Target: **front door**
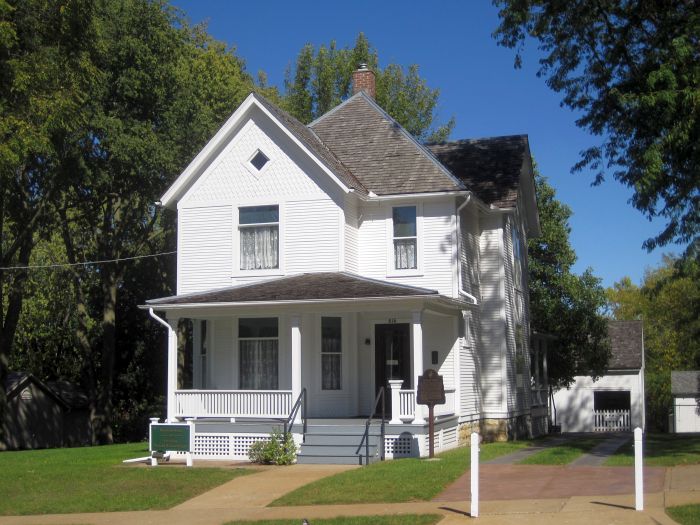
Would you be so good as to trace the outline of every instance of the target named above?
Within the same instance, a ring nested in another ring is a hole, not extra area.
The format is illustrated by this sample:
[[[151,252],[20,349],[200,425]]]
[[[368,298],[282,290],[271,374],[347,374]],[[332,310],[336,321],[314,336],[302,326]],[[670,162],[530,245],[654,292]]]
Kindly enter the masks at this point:
[[[385,386],[385,395],[387,416],[390,417],[391,411],[391,393],[388,386],[388,379],[400,379],[404,381],[402,389],[412,389],[410,351],[410,324],[377,324],[375,328],[375,394],[381,386]]]

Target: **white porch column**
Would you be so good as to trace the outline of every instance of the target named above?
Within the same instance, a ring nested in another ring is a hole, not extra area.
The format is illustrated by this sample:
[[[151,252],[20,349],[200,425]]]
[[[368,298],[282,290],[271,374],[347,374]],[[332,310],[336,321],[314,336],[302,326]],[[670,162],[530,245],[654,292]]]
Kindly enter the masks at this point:
[[[296,402],[297,399],[301,392],[301,368],[302,364],[301,355],[301,315],[294,315],[290,317],[291,335],[291,347],[292,357],[291,361],[292,371],[292,379],[291,383],[292,395],[292,403]]]
[[[400,418],[401,411],[400,402],[400,390],[404,380],[398,379],[400,380],[388,380],[390,390],[391,400],[391,406],[392,410],[390,424],[402,424],[402,420]]]
[[[169,330],[168,331],[168,344],[167,367],[167,420],[170,422],[175,422],[176,405],[175,394],[178,385],[177,338],[177,328],[179,319],[168,319]]]
[[[411,328],[413,347],[413,386],[417,394],[418,381],[418,377],[423,374],[423,348],[422,325],[422,311],[414,311],[412,314]],[[414,424],[425,424],[423,406],[416,403]]]

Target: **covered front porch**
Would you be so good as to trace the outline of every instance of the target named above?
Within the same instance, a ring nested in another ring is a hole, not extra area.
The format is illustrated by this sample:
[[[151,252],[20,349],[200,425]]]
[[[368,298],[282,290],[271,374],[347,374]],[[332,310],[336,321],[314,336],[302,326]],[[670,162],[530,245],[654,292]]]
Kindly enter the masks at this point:
[[[427,408],[415,403],[418,378],[428,367],[442,374],[446,390],[446,403],[435,408],[439,420],[453,419],[458,412],[459,384],[457,377],[463,306],[430,290],[379,282],[344,274],[306,274],[286,279],[281,289],[303,290],[304,297],[288,298],[278,292],[276,300],[264,301],[241,300],[241,291],[257,298],[265,297],[265,287],[282,279],[215,292],[172,297],[149,302],[152,315],[168,328],[168,360],[167,420],[173,422],[191,418],[202,425],[208,422],[226,423],[265,422],[280,425],[288,419],[297,401],[305,399],[304,412],[307,418],[355,418],[380,417],[380,407],[375,405],[376,394],[384,387],[385,418],[390,425],[422,426],[426,424]],[[177,328],[183,318],[191,321],[191,378],[186,385],[178,375],[178,347]],[[341,297],[316,298],[319,287]],[[299,422],[303,413],[300,409],[294,421]],[[165,311],[165,320],[153,310]]]

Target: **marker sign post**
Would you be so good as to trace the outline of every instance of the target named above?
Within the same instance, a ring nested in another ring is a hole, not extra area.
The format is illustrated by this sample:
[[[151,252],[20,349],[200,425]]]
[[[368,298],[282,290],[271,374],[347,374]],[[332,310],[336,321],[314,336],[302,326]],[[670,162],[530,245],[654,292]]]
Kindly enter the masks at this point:
[[[429,411],[429,457],[434,458],[434,406],[437,404],[445,404],[446,400],[443,379],[434,369],[427,369],[422,376],[418,376],[417,399],[417,404],[428,405]]]

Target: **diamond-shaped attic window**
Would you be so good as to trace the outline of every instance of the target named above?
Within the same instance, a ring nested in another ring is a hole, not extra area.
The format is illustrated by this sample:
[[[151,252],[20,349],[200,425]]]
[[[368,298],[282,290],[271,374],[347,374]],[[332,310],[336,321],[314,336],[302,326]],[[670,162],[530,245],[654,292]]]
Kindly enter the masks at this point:
[[[261,171],[265,165],[269,162],[269,158],[259,150],[255,154],[250,161],[251,165],[255,167],[259,171]]]

